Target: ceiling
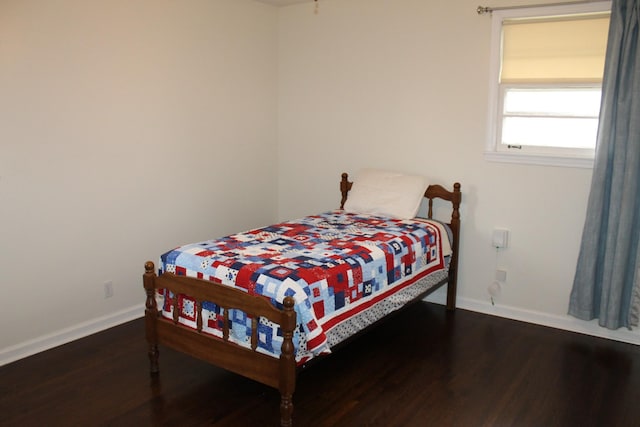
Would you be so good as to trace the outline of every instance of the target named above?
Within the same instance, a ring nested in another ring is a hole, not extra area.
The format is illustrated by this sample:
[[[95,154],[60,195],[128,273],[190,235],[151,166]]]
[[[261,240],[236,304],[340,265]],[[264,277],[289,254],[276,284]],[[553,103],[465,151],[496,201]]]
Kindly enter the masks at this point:
[[[301,3],[311,2],[313,0],[255,0],[266,4],[268,4],[273,5],[278,7]]]

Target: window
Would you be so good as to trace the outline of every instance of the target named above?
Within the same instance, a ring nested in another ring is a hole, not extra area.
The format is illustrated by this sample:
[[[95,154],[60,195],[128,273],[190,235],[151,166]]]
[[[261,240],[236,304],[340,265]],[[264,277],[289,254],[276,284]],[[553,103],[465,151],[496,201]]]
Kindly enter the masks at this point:
[[[593,163],[600,105],[602,80],[609,22],[610,2],[580,4],[499,10],[492,12],[492,63],[490,93],[489,124],[490,134],[485,157],[489,160],[550,165],[591,167]]]

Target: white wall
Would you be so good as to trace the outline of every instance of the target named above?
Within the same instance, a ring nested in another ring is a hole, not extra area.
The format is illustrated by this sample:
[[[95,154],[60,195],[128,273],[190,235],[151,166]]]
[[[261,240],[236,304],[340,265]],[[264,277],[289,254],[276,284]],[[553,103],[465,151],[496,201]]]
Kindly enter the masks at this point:
[[[7,0],[0,2],[0,282],[2,306],[0,313],[0,363],[34,349],[34,345],[101,326],[118,315],[141,316],[144,299],[141,278],[144,262],[177,245],[273,222],[276,218],[277,178],[277,8],[248,0],[108,0]],[[105,300],[102,284],[113,280],[115,296]]]
[[[484,160],[489,78],[490,16],[477,16],[477,0],[441,1],[407,0],[323,0],[317,16],[308,4],[282,8],[279,18],[279,160],[280,218],[286,218],[336,207],[339,199],[337,184],[341,171],[355,172],[362,167],[381,167],[426,175],[434,182],[450,185],[460,180],[463,192],[462,234],[458,306],[523,320],[640,343],[638,332],[610,332],[591,323],[579,321],[566,315],[590,185],[591,170],[493,163]],[[495,265],[507,269],[507,282],[493,307],[486,288],[494,280]],[[510,247],[497,255],[490,243],[492,230],[497,227],[510,229]],[[515,5],[519,2],[494,0],[490,6]]]
[[[316,16],[311,2],[279,9],[249,0],[107,0],[6,0],[0,3],[0,289],[4,306],[0,313],[0,364],[142,313],[142,265],[173,246],[338,206],[338,174],[370,165],[424,174],[437,183],[461,182],[464,194],[459,306],[496,314],[639,343],[638,333],[608,331],[565,316],[588,194],[591,170],[489,163],[482,158],[485,144],[490,17],[477,15],[472,0],[446,1],[402,0],[322,0]],[[490,305],[486,289],[493,278],[496,263],[508,270],[508,281],[495,307]],[[510,247],[498,256],[490,246],[490,233],[497,226],[511,230]],[[110,279],[114,283],[115,297],[104,300],[102,284]],[[493,0],[491,6],[522,4],[527,1]],[[162,208],[150,212],[149,202]]]

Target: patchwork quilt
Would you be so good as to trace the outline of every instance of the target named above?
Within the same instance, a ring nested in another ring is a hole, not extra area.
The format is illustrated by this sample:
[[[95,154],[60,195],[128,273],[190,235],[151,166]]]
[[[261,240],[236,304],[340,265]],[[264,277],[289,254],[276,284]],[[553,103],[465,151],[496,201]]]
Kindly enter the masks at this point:
[[[360,215],[337,210],[217,239],[181,246],[160,256],[159,274],[166,272],[217,281],[255,295],[263,295],[280,309],[285,296],[294,296],[298,325],[294,338],[297,363],[302,363],[317,355],[330,352],[330,347],[352,333],[398,308],[411,298],[447,276],[448,256],[451,252],[447,228],[442,223],[424,219],[401,220],[371,215]],[[157,294],[163,317],[173,318],[173,298],[178,298],[179,323],[196,328],[196,304],[191,298],[161,290]],[[266,319],[260,319],[258,330],[258,350],[278,357],[282,340],[281,330]],[[240,310],[230,310],[230,340],[246,347],[250,347],[251,319]],[[222,318],[220,308],[206,301],[203,305],[203,332],[222,337]],[[412,290],[419,283],[420,289]]]

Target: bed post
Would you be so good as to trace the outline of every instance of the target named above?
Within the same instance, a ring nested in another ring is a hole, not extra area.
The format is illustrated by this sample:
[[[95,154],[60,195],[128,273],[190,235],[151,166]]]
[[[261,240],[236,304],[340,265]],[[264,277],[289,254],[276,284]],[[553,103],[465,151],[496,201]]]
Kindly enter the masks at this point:
[[[461,202],[461,184],[456,182],[454,185],[452,200],[453,207],[450,226],[453,234],[453,243],[452,247],[453,253],[450,265],[447,289],[447,297],[446,308],[451,311],[455,310],[456,304],[457,282],[458,263],[460,231],[460,215],[459,210]]]
[[[342,197],[341,198],[340,209],[344,209],[344,205],[347,199],[348,193],[352,187],[353,183],[348,181],[348,174],[343,172],[341,176],[340,189]]]
[[[145,272],[143,276],[143,284],[146,292],[145,313],[145,324],[146,336],[148,343],[148,355],[150,362],[150,374],[157,374],[159,370],[158,360],[159,356],[157,332],[156,325],[158,313],[155,295],[155,267],[153,262],[147,261],[145,264]]]
[[[280,373],[279,388],[281,395],[281,402],[280,406],[281,418],[281,427],[288,427],[292,426],[292,422],[293,406],[292,397],[295,390],[296,374],[296,364],[294,352],[293,335],[296,325],[296,314],[294,310],[295,301],[292,297],[288,296],[284,300],[283,322],[280,324],[283,334],[283,343],[281,348],[280,363]]]

